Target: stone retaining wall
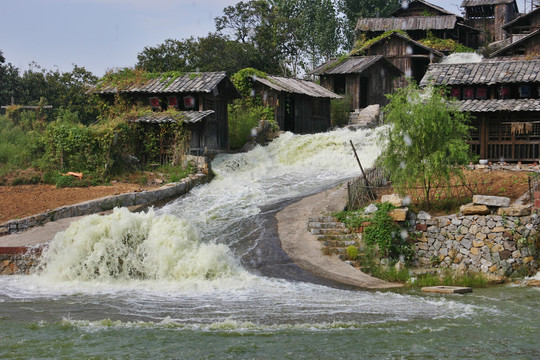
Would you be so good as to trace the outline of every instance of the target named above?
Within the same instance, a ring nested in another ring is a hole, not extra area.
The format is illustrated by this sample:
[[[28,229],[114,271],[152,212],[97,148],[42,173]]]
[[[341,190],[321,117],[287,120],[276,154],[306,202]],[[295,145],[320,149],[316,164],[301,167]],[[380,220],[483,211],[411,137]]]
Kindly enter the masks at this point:
[[[25,231],[32,227],[42,225],[50,221],[54,221],[65,218],[87,215],[109,210],[118,207],[126,207],[140,205],[148,205],[156,202],[183,195],[190,191],[194,186],[211,181],[211,175],[203,174],[194,174],[176,183],[171,183],[156,189],[138,192],[134,192],[101,198],[73,205],[65,206],[46,212],[21,219],[13,220],[0,225],[0,236]]]
[[[426,213],[419,213],[417,217],[410,213],[410,222],[413,226],[411,234],[416,251],[418,266],[448,267],[455,269],[465,269],[504,276],[535,274],[538,270],[538,251],[540,247],[538,227],[540,223],[540,216],[536,213],[526,216],[480,215],[457,216],[459,215],[432,217]]]
[[[29,274],[36,260],[40,256],[42,248],[38,247],[0,247],[0,275],[6,275]]]

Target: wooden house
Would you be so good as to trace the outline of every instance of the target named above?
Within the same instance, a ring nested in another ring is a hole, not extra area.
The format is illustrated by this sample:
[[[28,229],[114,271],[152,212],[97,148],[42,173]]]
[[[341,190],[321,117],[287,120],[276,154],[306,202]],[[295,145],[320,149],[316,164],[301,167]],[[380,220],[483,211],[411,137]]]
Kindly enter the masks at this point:
[[[518,17],[511,21],[505,24],[502,28],[512,37],[517,36],[519,40],[519,38],[532,33],[540,29],[540,6],[531,11]]]
[[[448,86],[451,96],[455,97],[460,110],[470,112],[473,117],[470,143],[473,151],[483,159],[494,161],[538,161],[540,157],[540,60],[517,61],[513,60],[504,61],[485,61],[477,63],[455,64],[431,64],[420,86],[426,86],[430,84]]]
[[[369,56],[382,55],[405,74],[406,77],[411,77],[418,83],[421,81],[430,63],[439,62],[444,54],[436,50],[422,44],[397,32],[392,32],[379,37],[373,41],[368,41],[364,46],[359,48],[352,53],[355,55],[364,55]],[[398,84],[393,85],[398,86]]]
[[[463,0],[461,6],[465,11],[465,21],[468,26],[475,28],[481,31],[481,36],[480,41],[487,43],[506,39],[508,35],[503,28],[504,25],[510,22],[520,15],[518,11],[516,0]]]
[[[127,84],[121,88],[110,85],[97,88],[95,92],[102,97],[113,101],[115,96],[121,96],[133,103],[145,105],[154,110],[154,114],[141,117],[133,120],[133,122],[153,124],[178,121],[161,111],[171,108],[179,110],[184,122],[191,134],[190,147],[190,153],[201,155],[204,151],[211,153],[229,149],[227,106],[229,101],[240,97],[239,92],[224,72],[208,72],[185,74],[176,78],[168,77],[158,77],[135,84]]]
[[[540,27],[531,33],[523,36],[506,46],[492,53],[489,57],[514,57],[512,58],[524,57],[531,58],[540,56]]]
[[[457,15],[447,11],[442,8],[424,1],[418,0],[410,1],[407,7],[402,7],[395,11],[388,18],[359,18],[355,29],[359,38],[365,38],[370,39],[389,31],[398,30],[405,32],[412,40],[420,40],[426,38],[429,32],[437,38],[446,39],[452,39],[471,48],[477,48],[479,31],[465,24],[463,17]]]
[[[268,76],[266,77],[253,77],[253,88],[256,94],[260,96],[262,101],[263,105],[272,107],[274,109],[275,119],[281,130],[288,131],[301,134],[323,132],[331,128],[331,121],[330,100],[342,97],[311,81],[289,78],[274,76]]]
[[[351,110],[360,109],[373,104],[385,105],[388,101],[385,95],[393,91],[393,83],[394,79],[403,75],[402,71],[382,56],[379,55],[375,56],[353,56],[337,59],[333,59],[311,71],[310,74],[319,76],[321,85],[333,92],[342,95],[349,95],[351,98]]]

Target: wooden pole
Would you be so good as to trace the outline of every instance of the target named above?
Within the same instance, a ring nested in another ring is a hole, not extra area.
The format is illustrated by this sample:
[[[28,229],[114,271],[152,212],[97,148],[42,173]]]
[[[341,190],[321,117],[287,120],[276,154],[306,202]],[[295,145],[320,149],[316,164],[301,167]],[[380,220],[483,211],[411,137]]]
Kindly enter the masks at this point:
[[[366,186],[369,186],[369,183],[366,175],[360,161],[358,156],[354,145],[351,139],[350,142],[350,143],[352,147],[355,157],[360,168],[364,179],[366,183]]]
[[[358,164],[360,168],[365,182],[367,193],[368,196],[373,199],[376,198],[374,191],[371,186],[365,173],[362,165],[357,154],[357,152],[353,143],[351,139],[350,142],[355,156]]]

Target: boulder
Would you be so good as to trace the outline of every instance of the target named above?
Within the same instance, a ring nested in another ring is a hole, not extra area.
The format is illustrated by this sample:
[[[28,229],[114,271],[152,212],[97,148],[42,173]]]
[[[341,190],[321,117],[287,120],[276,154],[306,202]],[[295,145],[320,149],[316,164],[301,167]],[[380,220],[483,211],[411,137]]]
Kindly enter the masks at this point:
[[[407,216],[408,208],[401,208],[397,209],[394,209],[388,212],[388,215],[395,221],[405,221]]]
[[[389,195],[383,195],[381,199],[381,202],[384,203],[389,203],[396,207],[401,207],[403,203],[403,199],[398,195],[396,194],[393,194]]]
[[[497,211],[497,215],[516,216],[526,216],[530,215],[530,207],[526,205],[511,205],[513,206],[504,207],[500,207]]]
[[[489,208],[485,205],[476,205],[472,203],[464,205],[463,204],[460,208],[460,212],[464,215],[486,215],[490,214],[490,212]]]
[[[483,195],[474,195],[473,198],[473,203],[476,205],[482,205],[498,207],[508,207],[510,204],[510,199],[506,197],[491,196]]]

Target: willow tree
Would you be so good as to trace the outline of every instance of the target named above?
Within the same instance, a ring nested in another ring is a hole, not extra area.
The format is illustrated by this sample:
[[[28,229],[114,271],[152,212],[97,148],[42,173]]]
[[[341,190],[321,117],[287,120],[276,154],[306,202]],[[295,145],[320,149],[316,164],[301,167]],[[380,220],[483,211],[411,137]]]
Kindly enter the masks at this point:
[[[435,88],[419,89],[417,85],[411,84],[407,88],[398,90],[393,94],[389,96],[390,102],[384,109],[385,122],[389,124],[387,131],[382,132],[379,140],[382,146],[382,151],[377,161],[378,165],[388,173],[393,186],[399,193],[404,194],[408,188],[421,188],[428,209],[431,204],[432,190],[435,185],[449,185],[453,175],[463,177],[462,166],[468,163],[472,157],[468,143],[470,126],[468,114],[459,111],[456,103],[446,97],[443,89]]]

